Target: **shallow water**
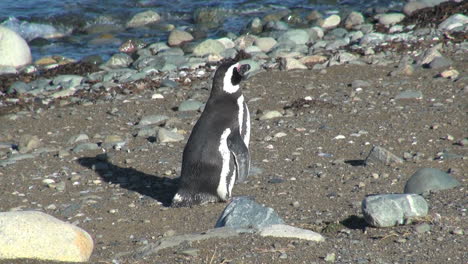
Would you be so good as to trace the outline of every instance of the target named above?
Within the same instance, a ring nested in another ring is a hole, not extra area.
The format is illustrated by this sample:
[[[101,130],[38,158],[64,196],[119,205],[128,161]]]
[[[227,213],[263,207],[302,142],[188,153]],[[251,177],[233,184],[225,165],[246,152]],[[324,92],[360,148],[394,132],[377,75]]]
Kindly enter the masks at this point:
[[[340,1],[332,0],[229,0],[225,1],[213,0],[174,0],[170,1],[152,0],[27,0],[21,1],[13,0],[0,0],[0,23],[16,31],[29,41],[39,37],[49,39],[49,41],[40,45],[34,44],[30,45],[35,59],[49,55],[61,55],[76,59],[80,59],[88,55],[99,54],[105,59],[117,51],[120,44],[128,38],[139,38],[148,43],[159,41],[165,41],[168,35],[167,31],[153,27],[140,29],[123,29],[112,34],[113,39],[104,39],[98,34],[86,34],[82,31],[88,26],[94,24],[110,24],[123,26],[134,14],[148,10],[153,10],[159,13],[163,19],[162,23],[172,24],[178,27],[188,27],[192,26],[194,11],[201,8],[210,7],[222,8],[228,16],[222,24],[208,31],[208,37],[220,37],[229,32],[238,34],[253,17],[261,16],[286,8],[291,9],[303,14],[312,10],[318,10],[324,13],[332,13],[344,10],[351,10],[364,11],[371,7],[382,7],[397,10],[401,8],[404,0],[386,0],[382,1],[374,0],[344,0]]]

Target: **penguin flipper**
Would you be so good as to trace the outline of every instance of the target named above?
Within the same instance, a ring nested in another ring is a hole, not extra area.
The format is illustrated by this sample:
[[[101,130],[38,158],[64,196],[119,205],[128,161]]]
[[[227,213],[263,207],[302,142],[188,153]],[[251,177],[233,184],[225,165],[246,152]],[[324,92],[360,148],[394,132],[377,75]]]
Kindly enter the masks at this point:
[[[228,147],[235,160],[236,169],[237,171],[237,175],[236,182],[244,182],[247,178],[249,172],[250,166],[250,157],[249,150],[245,144],[239,132],[232,134],[228,139]]]

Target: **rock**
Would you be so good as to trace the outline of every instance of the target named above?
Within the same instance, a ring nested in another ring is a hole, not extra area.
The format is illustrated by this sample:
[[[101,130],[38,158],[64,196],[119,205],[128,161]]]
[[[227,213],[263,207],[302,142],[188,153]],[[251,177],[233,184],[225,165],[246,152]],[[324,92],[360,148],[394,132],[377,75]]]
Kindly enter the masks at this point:
[[[247,197],[235,197],[225,208],[221,215],[217,221],[215,227],[248,228],[260,228],[270,226],[276,224],[284,224],[284,222],[277,214],[272,208],[265,207],[259,204]]]
[[[320,242],[325,240],[323,236],[318,233],[312,231],[291,226],[283,224],[274,224],[269,226],[264,227],[259,230],[259,234],[264,237],[269,237],[267,236],[274,237],[293,238],[298,239]]]
[[[89,139],[88,135],[82,133],[71,137],[70,138],[68,141],[68,145],[72,145],[78,142],[83,141],[88,141]]]
[[[384,14],[378,15],[378,19],[379,23],[388,26],[393,25],[398,23],[402,21],[405,17],[405,15],[401,13],[386,13],[388,14]]]
[[[424,233],[429,232],[431,228],[429,224],[425,223],[421,223],[423,224],[419,224],[414,227],[416,228],[414,228],[417,233]]]
[[[447,68],[453,64],[453,62],[449,59],[443,56],[439,56],[437,57],[436,57],[430,62],[428,66],[432,69],[436,69]]]
[[[388,227],[398,225],[411,223],[411,220],[418,217],[423,217],[427,215],[428,211],[428,205],[424,198],[415,194],[380,194],[366,197],[362,203],[362,212],[367,223],[376,227]]]
[[[178,46],[186,42],[192,41],[194,38],[191,34],[185,31],[176,29],[176,30],[171,31],[168,38],[168,45],[171,46]]]
[[[160,125],[165,123],[169,118],[168,116],[164,115],[150,115],[142,117],[138,124],[138,127],[141,127],[151,125]]]
[[[443,56],[439,51],[439,50],[441,47],[441,45],[439,44],[425,51],[421,54],[417,60],[417,64],[421,66],[425,66],[430,64],[436,57],[443,57]]]
[[[190,99],[185,101],[184,101],[179,105],[178,110],[179,112],[190,111],[196,111],[200,109],[200,108],[203,104],[202,102],[195,100]]]
[[[18,149],[19,147],[19,152],[23,154],[31,151],[41,146],[42,144],[40,140],[37,136],[33,135],[26,134],[26,135],[21,136],[20,141],[19,139],[19,144]]]
[[[306,56],[299,59],[300,62],[306,65],[307,64],[311,64],[322,63],[326,61],[327,59],[327,57],[319,55],[313,55],[309,56]]]
[[[36,259],[53,261],[76,262],[87,262],[93,250],[93,241],[91,237],[87,232],[76,226],[67,223],[41,212],[35,211],[18,211],[16,212],[4,212],[0,213],[0,232],[3,236],[0,240],[0,259],[17,259],[21,258],[28,259]]]
[[[285,70],[304,69],[308,69],[307,67],[298,60],[293,58],[282,58],[281,60],[280,69]]]
[[[141,40],[137,39],[129,39],[122,44],[120,45],[119,50],[121,52],[128,53],[132,53],[144,48],[146,45],[146,43]]]
[[[62,87],[64,89],[73,89],[80,85],[82,82],[84,78],[84,77],[77,75],[59,75],[52,80],[52,84],[58,86]]]
[[[160,128],[158,132],[158,142],[164,143],[171,142],[178,142],[184,140],[184,136],[178,133],[164,128]]]
[[[364,17],[361,13],[354,11],[352,11],[347,17],[344,22],[344,24],[345,28],[350,29],[351,29],[355,26],[360,25],[364,23]]]
[[[252,34],[256,35],[260,34],[263,30],[263,24],[260,18],[256,17],[250,21],[247,25],[246,27],[246,31]]]
[[[8,88],[7,93],[10,94],[23,94],[28,92],[32,90],[34,88],[30,85],[20,81],[16,81]]]
[[[193,55],[196,56],[200,57],[211,54],[217,54],[219,55],[223,50],[224,52],[225,48],[223,44],[216,40],[212,39],[208,39],[204,41],[195,46],[194,50],[193,51]]]
[[[440,73],[440,76],[444,78],[451,79],[457,79],[458,75],[459,77],[459,72],[457,70],[453,69],[448,69],[450,70],[446,70]]]
[[[421,168],[412,175],[407,182],[404,189],[404,193],[411,193],[420,194],[431,191],[451,189],[461,185],[457,180],[450,175],[440,170],[432,168]]]
[[[94,143],[82,143],[80,144],[79,144],[72,149],[73,152],[76,153],[83,151],[90,150],[95,150],[99,149],[98,145]]]
[[[129,66],[133,61],[133,60],[128,54],[124,53],[117,53],[113,55],[112,56],[104,65],[110,68],[124,68]]]
[[[289,30],[285,32],[279,37],[278,42],[285,42],[290,41],[296,44],[297,45],[302,45],[306,44],[309,40],[309,35],[307,32],[307,31],[300,29],[296,29],[292,30]]]
[[[440,25],[439,23],[438,29],[442,31],[449,31],[455,28],[463,26],[467,24],[468,24],[468,16],[461,14],[454,14],[452,15],[441,23]]]
[[[273,38],[269,37],[263,37],[261,38],[257,38],[254,42],[256,46],[260,48],[260,50],[267,53],[267,52],[271,51],[274,46],[277,45],[277,41]]]
[[[325,29],[331,29],[337,27],[341,21],[341,20],[340,16],[336,15],[332,15],[324,19],[318,23],[319,26]]]
[[[0,66],[11,66],[17,68],[24,66],[32,62],[32,58],[30,49],[27,43],[20,35],[13,31],[5,27],[0,26],[0,53],[2,54],[0,57]]]
[[[412,99],[419,100],[423,99],[423,95],[421,91],[417,91],[407,90],[409,91],[404,91],[398,94],[395,98],[395,99],[400,100]]]
[[[203,24],[203,25],[211,28],[217,26],[223,21],[226,14],[227,13],[225,9],[222,8],[217,8],[209,7],[205,8],[200,8],[194,11],[194,19],[195,23],[199,24]]]
[[[379,146],[374,146],[366,159],[365,163],[376,161],[384,162],[387,165],[398,163],[400,164],[403,163],[403,159],[402,159],[384,148]]]
[[[351,87],[355,89],[360,88],[367,88],[371,86],[369,82],[362,80],[355,80],[351,83]]]
[[[118,135],[109,135],[105,137],[103,142],[102,143],[102,147],[104,148],[108,148],[121,149],[126,143],[125,139]]]
[[[135,14],[126,25],[128,28],[139,27],[158,22],[161,18],[159,14],[151,10],[146,11]]]
[[[334,253],[329,253],[324,257],[324,261],[329,262],[335,262],[336,258],[336,254]]]
[[[261,116],[260,116],[259,120],[266,120],[280,117],[284,116],[278,111],[274,110],[272,111],[267,111]]]
[[[404,7],[403,8],[403,12],[408,16],[412,14],[414,12],[420,9],[428,7],[428,4],[425,3],[420,1],[412,1],[407,3],[406,3]]]
[[[213,238],[218,238],[222,239],[239,236],[240,233],[243,233],[243,230],[235,230],[231,228],[226,227],[224,228],[217,228],[211,229],[201,233],[196,233],[164,237],[153,243],[146,245],[135,250],[130,253],[134,259],[142,259],[152,255],[156,254],[163,249],[177,246],[183,243],[191,243],[196,241],[200,241]]]

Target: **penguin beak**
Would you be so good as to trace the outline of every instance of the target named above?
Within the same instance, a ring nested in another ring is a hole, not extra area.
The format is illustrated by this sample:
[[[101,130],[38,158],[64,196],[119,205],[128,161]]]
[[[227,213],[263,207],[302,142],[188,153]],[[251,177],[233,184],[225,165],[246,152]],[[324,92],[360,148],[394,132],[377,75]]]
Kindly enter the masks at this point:
[[[249,64],[238,64],[236,68],[238,73],[243,77],[245,77],[246,71],[247,73],[250,69],[251,68]]]

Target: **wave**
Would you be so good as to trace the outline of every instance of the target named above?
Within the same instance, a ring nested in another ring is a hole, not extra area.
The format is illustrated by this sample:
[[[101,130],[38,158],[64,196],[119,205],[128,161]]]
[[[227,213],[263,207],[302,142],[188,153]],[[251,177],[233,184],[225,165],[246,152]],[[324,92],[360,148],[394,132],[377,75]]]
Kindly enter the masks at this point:
[[[0,25],[10,29],[16,32],[29,42],[30,41],[36,38],[41,38],[50,39],[61,38],[70,35],[73,29],[59,29],[51,25],[45,24],[33,23],[26,21],[22,21],[14,17],[11,17],[1,23]]]

